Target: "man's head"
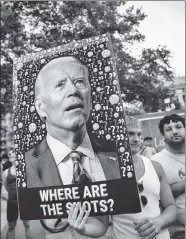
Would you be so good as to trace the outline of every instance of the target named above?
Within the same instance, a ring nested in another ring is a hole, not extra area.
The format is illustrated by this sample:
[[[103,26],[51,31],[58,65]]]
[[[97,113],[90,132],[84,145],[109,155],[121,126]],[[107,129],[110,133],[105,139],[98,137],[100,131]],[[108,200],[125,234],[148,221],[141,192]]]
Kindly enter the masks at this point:
[[[70,56],[62,57],[53,60],[48,63],[42,68],[37,77],[35,87],[35,103],[36,109],[41,118],[44,119],[48,130],[51,132],[58,129],[64,129],[70,131],[74,131],[78,130],[85,125],[89,117],[91,105],[91,98],[90,85],[88,79],[88,71],[87,67],[83,65],[75,58]]]
[[[4,152],[1,156],[1,163],[3,164],[9,160],[8,155],[5,153]]]
[[[134,155],[138,153],[139,152],[142,140],[142,131],[140,122],[136,119],[132,117],[127,115],[126,117],[125,115],[125,119],[128,133],[130,146],[132,155]]]
[[[166,116],[160,121],[159,125],[159,129],[161,133],[164,137],[167,144],[172,147],[180,145],[185,143],[185,122],[184,118],[180,117],[179,115],[173,114],[172,115]]]
[[[16,159],[15,157],[15,153],[13,149],[10,149],[8,153],[9,159],[9,160],[11,163],[15,163]]]
[[[145,137],[144,140],[144,145],[151,147],[153,147],[152,142],[153,138],[149,136],[147,137]]]

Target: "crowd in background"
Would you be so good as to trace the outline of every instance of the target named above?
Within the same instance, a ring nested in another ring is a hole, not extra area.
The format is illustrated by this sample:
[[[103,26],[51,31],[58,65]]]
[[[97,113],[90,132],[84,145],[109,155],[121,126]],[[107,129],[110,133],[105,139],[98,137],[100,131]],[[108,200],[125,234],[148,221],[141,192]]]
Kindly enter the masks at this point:
[[[153,146],[153,141],[152,137],[145,137],[144,139],[142,134],[140,145],[140,150],[138,154],[160,163],[165,172],[167,178],[173,194],[177,208],[177,218],[175,222],[169,229],[172,239],[181,239],[185,238],[184,228],[185,226],[184,213],[185,215],[185,180],[185,120],[181,117],[177,115],[169,115],[160,120],[159,127],[160,132],[163,136],[165,141],[165,146],[163,150],[159,152]],[[1,152],[1,191],[2,193],[2,186],[4,186],[8,193],[8,196],[5,196],[1,193],[1,199],[6,200],[7,202],[7,220],[9,224],[7,235],[7,239],[15,239],[15,232],[16,222],[18,218],[18,210],[16,190],[16,183],[15,158],[14,151],[15,150],[11,149],[7,152]],[[25,229],[25,234],[27,239],[32,239],[28,220],[23,222]],[[136,138],[136,142],[140,139]]]

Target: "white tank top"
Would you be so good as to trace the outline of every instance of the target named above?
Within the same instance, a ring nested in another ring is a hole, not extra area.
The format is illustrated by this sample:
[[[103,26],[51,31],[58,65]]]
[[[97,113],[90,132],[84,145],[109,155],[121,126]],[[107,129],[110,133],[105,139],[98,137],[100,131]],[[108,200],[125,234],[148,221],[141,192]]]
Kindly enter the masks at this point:
[[[145,169],[145,173],[144,174],[138,181],[138,183],[142,183],[144,188],[143,192],[139,194],[147,197],[148,202],[146,206],[143,206],[141,202],[141,204],[142,212],[133,214],[126,214],[116,215],[112,216],[113,227],[112,228],[112,239],[143,239],[139,235],[137,231],[135,231],[133,221],[135,221],[141,219],[145,217],[152,217],[152,218],[157,216],[160,215],[159,199],[160,197],[160,182],[155,170],[152,164],[149,159],[143,156],[140,157],[142,158],[144,165]],[[170,239],[168,229],[163,229],[156,237],[156,239]]]

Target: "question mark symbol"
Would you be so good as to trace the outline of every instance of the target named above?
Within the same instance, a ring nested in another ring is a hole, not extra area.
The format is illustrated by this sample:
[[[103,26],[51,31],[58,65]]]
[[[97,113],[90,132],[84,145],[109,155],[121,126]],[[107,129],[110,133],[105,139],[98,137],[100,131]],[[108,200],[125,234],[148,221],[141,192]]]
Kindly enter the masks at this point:
[[[110,211],[113,211],[114,200],[113,199],[110,199],[106,202],[109,202],[107,203],[111,205],[109,205],[110,207]]]
[[[20,185],[20,183],[21,179],[19,178],[17,178],[17,182],[18,188]]]
[[[123,170],[122,174],[123,172],[123,177],[125,177],[125,173],[126,169],[125,167],[121,167],[122,171]]]
[[[101,101],[103,98],[104,91],[103,91],[99,93],[101,94]]]
[[[110,86],[105,86],[107,93],[108,95],[110,87]]]
[[[115,128],[115,126],[111,126],[112,130],[113,135],[114,134]]]
[[[23,166],[22,167],[24,172],[25,168],[25,163],[24,162],[22,164]]]
[[[105,123],[105,127],[104,128],[106,132],[108,130],[107,125],[107,120]]]
[[[110,109],[111,115],[110,113],[111,117],[113,114],[114,108],[112,108]]]
[[[126,156],[127,154],[127,159],[126,159],[128,163],[129,159],[129,152],[125,152]]]
[[[124,163],[125,165],[126,163],[126,159],[122,159]]]

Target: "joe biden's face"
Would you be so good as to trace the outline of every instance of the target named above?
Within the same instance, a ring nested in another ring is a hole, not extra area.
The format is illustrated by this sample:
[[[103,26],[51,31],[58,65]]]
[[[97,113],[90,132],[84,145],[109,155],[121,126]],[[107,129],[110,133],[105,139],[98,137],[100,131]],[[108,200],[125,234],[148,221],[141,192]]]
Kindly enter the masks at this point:
[[[88,79],[88,69],[72,57],[67,57],[57,61],[56,64],[52,64],[49,68],[45,67],[44,73],[42,73],[43,82],[45,91],[42,97],[41,103],[42,109],[42,117],[45,117],[46,123],[50,128],[52,127],[65,129],[71,131],[75,131],[79,129],[86,124],[89,117],[91,105],[91,96],[90,87]]]

